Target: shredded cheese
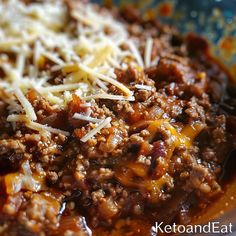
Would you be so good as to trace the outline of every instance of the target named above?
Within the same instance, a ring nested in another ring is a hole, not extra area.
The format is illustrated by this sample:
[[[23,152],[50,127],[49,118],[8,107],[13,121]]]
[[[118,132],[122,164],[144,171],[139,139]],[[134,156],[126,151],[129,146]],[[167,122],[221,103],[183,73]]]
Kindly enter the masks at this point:
[[[82,142],[86,142],[93,137],[102,129],[109,125],[112,119],[109,117],[105,119],[100,122],[97,127],[96,127],[89,132],[83,137],[81,139]]]
[[[37,35],[31,35],[33,36],[29,36],[27,39],[21,38],[12,38],[7,41],[0,41],[0,50],[6,51],[11,49],[12,47],[17,45],[21,45],[25,43],[30,43],[34,41],[37,37]]]
[[[92,4],[78,1],[70,14],[74,18],[73,25],[73,33],[70,32],[70,24],[67,20],[68,16],[68,9],[63,0],[47,1],[36,3],[32,2],[27,4],[20,0],[6,0],[1,3],[0,10],[0,52],[7,54],[0,57],[0,66],[5,76],[0,82],[0,86],[8,96],[3,98],[8,105],[9,116],[7,120],[14,126],[16,122],[23,122],[28,128],[39,131],[44,130],[52,133],[70,135],[67,132],[34,122],[37,120],[36,112],[27,98],[27,94],[30,89],[34,89],[39,93],[54,107],[66,108],[75,93],[83,100],[102,99],[134,101],[133,91],[121,81],[117,81],[116,68],[127,69],[130,64],[136,63],[142,68],[150,64],[150,55],[152,48],[152,38],[147,41],[144,61],[139,51],[140,45],[131,38],[125,25],[116,20],[105,9],[101,12]],[[86,114],[75,114],[73,118],[84,120],[98,124],[98,133],[104,124],[111,122],[109,117],[103,121],[91,117],[91,102],[80,105],[88,109]],[[115,94],[110,93],[109,89],[112,84],[120,92]],[[148,86],[138,84],[135,88],[150,90]],[[16,61],[9,59],[7,53],[14,54]],[[92,135],[88,134],[83,140]],[[129,48],[123,48],[126,44]],[[133,58],[132,62],[128,59]]]
[[[82,85],[78,83],[74,83],[76,84],[64,84],[51,86],[43,87],[40,89],[40,92],[45,93],[52,93],[61,92],[65,91],[74,90],[80,87]]]
[[[84,103],[79,106],[81,107],[91,107],[92,105],[90,102],[88,103]]]
[[[11,114],[13,115],[9,115],[7,118],[7,121],[10,122],[28,122],[28,117],[27,117],[24,115],[19,115]]]
[[[38,39],[35,43],[34,49],[33,62],[35,67],[37,68],[39,63],[39,59],[41,54],[41,43]]]
[[[120,100],[133,101],[136,99],[133,96],[127,97],[120,95],[115,95],[103,93],[99,94],[98,94],[87,96],[88,97],[83,97],[83,100],[99,99],[105,99],[116,100]]]
[[[140,67],[142,68],[144,67],[144,63],[139,51],[133,41],[129,40],[127,43],[127,44],[129,47],[132,53]]]
[[[57,134],[61,134],[67,136],[71,135],[69,134],[71,133],[62,130],[50,127],[46,125],[42,125],[42,124],[30,121],[31,122],[27,123],[26,124],[27,127],[40,132],[45,131],[47,131],[51,133]]]
[[[101,119],[94,118],[89,116],[87,116],[77,113],[76,112],[73,116],[74,119],[82,120],[87,121],[94,123],[98,123],[101,122]]]
[[[102,80],[110,83],[114,85],[120,89],[122,91],[128,96],[132,96],[133,94],[133,92],[131,91],[125,86],[121,83],[116,80],[114,80],[114,79],[99,73],[86,66],[82,64],[80,64],[79,67],[84,71],[91,75],[91,76],[96,77]]]
[[[19,101],[23,107],[26,113],[29,118],[29,119],[34,121],[37,120],[37,117],[35,113],[34,109],[31,104],[20,89],[18,87],[15,91],[15,94]]]
[[[23,53],[19,54],[18,53],[17,61],[16,65],[17,63],[17,70],[19,74],[19,76],[22,76],[24,71],[25,65],[25,56]]]
[[[42,54],[43,55],[56,64],[61,65],[65,64],[64,63],[57,55],[46,51],[42,52]]]
[[[98,86],[104,91],[107,92],[108,90],[108,88],[105,83],[100,80],[101,79],[96,79],[95,81]]]
[[[142,90],[152,91],[153,88],[151,86],[140,84],[135,84],[135,88]]]
[[[150,67],[151,63],[151,56],[153,44],[153,40],[152,38],[148,38],[146,43],[145,52],[144,58],[145,62],[145,66],[148,67]]]
[[[10,122],[18,122],[25,123],[25,124],[27,127],[40,132],[45,131],[47,131],[51,133],[57,134],[61,134],[67,136],[71,135],[70,134],[69,132],[54,128],[50,127],[49,126],[38,123],[37,122],[29,121],[28,117],[25,115],[20,115],[12,114],[7,117],[7,121]]]

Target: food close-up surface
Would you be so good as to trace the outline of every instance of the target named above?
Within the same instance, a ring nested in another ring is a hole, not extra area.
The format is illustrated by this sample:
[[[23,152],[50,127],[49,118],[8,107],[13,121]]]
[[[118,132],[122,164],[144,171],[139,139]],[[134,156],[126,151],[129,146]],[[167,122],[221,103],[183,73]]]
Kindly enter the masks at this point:
[[[91,236],[143,236],[155,235],[152,227],[156,222],[173,223],[185,225],[193,223],[201,212],[206,211],[211,204],[216,203],[225,194],[227,182],[235,170],[235,163],[232,159],[236,145],[236,87],[233,77],[223,64],[211,55],[209,42],[195,33],[182,34],[175,28],[167,24],[160,23],[157,18],[141,16],[140,12],[127,4],[120,8],[113,6],[105,7],[87,1],[59,0],[42,1],[0,0],[0,236]],[[162,10],[165,15],[172,10],[165,5]]]

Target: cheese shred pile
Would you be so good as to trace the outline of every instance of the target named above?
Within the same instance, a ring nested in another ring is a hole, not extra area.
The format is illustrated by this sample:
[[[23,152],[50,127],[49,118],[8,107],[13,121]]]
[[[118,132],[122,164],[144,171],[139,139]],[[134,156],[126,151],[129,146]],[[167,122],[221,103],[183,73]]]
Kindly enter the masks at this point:
[[[25,123],[28,128],[38,131],[45,130],[52,133],[70,136],[68,132],[37,123],[37,113],[27,97],[29,90],[33,89],[43,96],[49,103],[56,107],[66,107],[75,93],[88,105],[92,99],[105,99],[134,101],[135,99],[132,91],[122,83],[118,81],[115,72],[115,68],[127,68],[127,57],[132,58],[134,63],[141,68],[150,66],[151,58],[152,39],[148,39],[144,59],[140,54],[139,49],[135,42],[130,38],[125,25],[113,19],[111,15],[105,10],[98,12],[96,5],[77,2],[74,6],[72,1],[68,6],[64,1],[56,0],[44,1],[40,3],[27,4],[19,0],[7,0],[0,3],[0,68],[4,74],[0,78],[0,88],[6,95],[5,100],[8,104],[9,116],[7,120],[12,123],[19,122]],[[110,116],[102,120],[93,118],[85,114],[75,114],[74,118],[96,123],[96,127],[83,137],[81,141],[85,142],[92,137],[103,128],[108,126],[111,121]],[[59,72],[63,78],[59,84],[50,84],[51,74]],[[113,84],[121,94],[110,94],[108,88]],[[140,89],[151,89],[147,86],[136,86]]]

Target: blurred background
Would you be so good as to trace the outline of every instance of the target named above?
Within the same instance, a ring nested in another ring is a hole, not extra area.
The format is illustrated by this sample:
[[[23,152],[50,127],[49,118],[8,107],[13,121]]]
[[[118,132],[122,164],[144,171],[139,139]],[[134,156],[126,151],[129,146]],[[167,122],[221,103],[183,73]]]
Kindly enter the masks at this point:
[[[121,6],[124,4],[131,4],[140,9],[144,16],[145,17],[155,16],[162,22],[167,23],[174,26],[183,33],[193,31],[207,38],[211,43],[211,47],[213,52],[223,63],[227,65],[236,81],[236,0],[135,0],[91,0],[100,4],[113,5],[113,4]]]

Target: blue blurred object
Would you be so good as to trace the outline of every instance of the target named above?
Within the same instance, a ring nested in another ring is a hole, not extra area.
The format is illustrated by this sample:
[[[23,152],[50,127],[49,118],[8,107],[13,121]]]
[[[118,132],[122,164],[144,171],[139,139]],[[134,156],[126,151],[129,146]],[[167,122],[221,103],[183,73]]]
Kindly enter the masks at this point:
[[[113,1],[116,5],[120,5],[125,2],[126,3],[136,3],[134,4],[145,2],[145,4],[139,4],[144,5],[144,9],[140,10],[145,10],[149,8],[154,8],[159,5],[163,3],[169,3],[173,4],[174,8],[174,16],[167,19],[160,16],[156,16],[160,19],[165,22],[167,22],[177,27],[180,31],[184,32],[189,31],[189,23],[193,24],[198,33],[204,34],[208,37],[212,33],[219,39],[224,33],[224,28],[229,26],[233,28],[229,33],[232,35],[236,36],[236,0],[157,0],[141,1],[143,0],[135,1],[130,0],[128,1],[121,1],[117,0]],[[101,4],[105,1],[99,0],[94,0],[92,1]],[[181,14],[180,18],[176,19],[176,15],[178,15]],[[209,33],[209,22],[211,29]],[[214,23],[214,26],[211,24]],[[185,23],[188,22],[188,24]]]
[[[136,1],[128,0],[124,1],[120,0],[114,0],[112,1],[115,5],[130,4],[130,3],[141,6],[141,12],[145,13],[147,11],[151,9],[157,9],[161,4],[166,3],[170,3],[173,7],[173,14],[169,17],[163,17],[157,14],[157,18],[163,22],[175,26],[179,31],[183,33],[192,31],[197,33],[203,36],[209,40],[213,45],[217,45],[223,37],[227,36],[231,36],[236,37],[236,0],[144,0],[140,0]],[[223,59],[224,63],[230,65],[236,63],[236,53],[235,53]],[[219,47],[214,47],[214,54],[221,58],[223,57],[222,52],[219,51]],[[99,0],[93,0],[91,1],[101,4],[105,1]]]

